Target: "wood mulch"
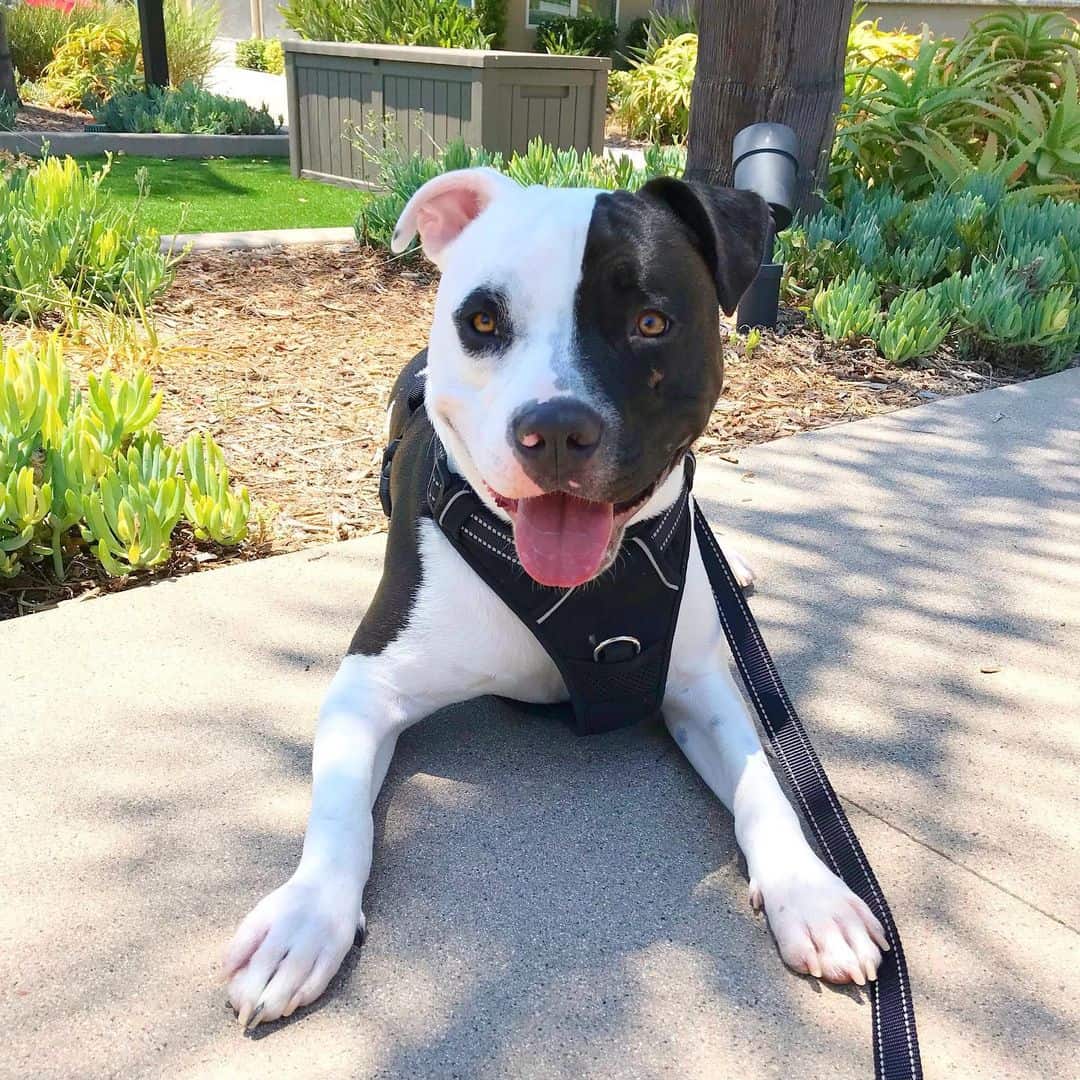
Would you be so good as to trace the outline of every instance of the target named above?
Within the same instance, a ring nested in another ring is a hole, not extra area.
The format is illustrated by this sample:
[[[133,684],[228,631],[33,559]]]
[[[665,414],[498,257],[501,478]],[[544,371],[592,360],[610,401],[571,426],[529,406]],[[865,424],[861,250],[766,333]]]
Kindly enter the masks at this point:
[[[173,562],[155,575],[178,573],[323,542],[367,535],[385,527],[376,489],[389,389],[399,369],[425,344],[432,316],[437,279],[427,264],[389,259],[383,254],[350,246],[190,254],[178,265],[175,283],[159,305],[156,323],[159,341],[153,352],[154,380],[166,400],[157,424],[169,441],[180,441],[193,431],[209,430],[223,448],[235,479],[247,485],[264,514],[258,537],[243,552],[199,551],[182,535]],[[731,458],[741,446],[1014,381],[1021,377],[963,365],[944,353],[926,368],[897,368],[878,357],[872,348],[843,348],[825,344],[788,311],[777,334],[766,333],[750,356],[737,338],[727,350],[726,390],[697,449]],[[103,579],[88,562],[59,590],[39,574],[31,582],[0,584],[0,618],[83,594],[124,586]],[[67,350],[76,370],[100,363],[100,350],[82,343]]]
[[[181,439],[194,430],[209,428],[225,450],[235,474],[262,504],[280,508],[275,524],[276,544],[285,547],[365,535],[384,527],[375,484],[384,442],[385,413],[390,387],[400,368],[425,344],[432,316],[437,279],[425,263],[390,261],[384,254],[353,248],[194,254],[185,259],[156,319],[161,332],[186,345],[187,351],[172,353],[164,340],[155,378],[167,401],[158,424],[170,438]],[[837,348],[801,327],[798,315],[788,313],[780,334],[766,334],[748,359],[740,341],[727,350],[725,392],[699,445],[701,452],[729,454],[741,446],[1014,380],[954,363],[944,355],[933,369],[897,368],[878,357],[872,348]]]
[[[90,114],[73,110],[63,110],[40,105],[22,104],[17,113],[15,130],[19,132],[82,132],[86,123],[92,119]]]

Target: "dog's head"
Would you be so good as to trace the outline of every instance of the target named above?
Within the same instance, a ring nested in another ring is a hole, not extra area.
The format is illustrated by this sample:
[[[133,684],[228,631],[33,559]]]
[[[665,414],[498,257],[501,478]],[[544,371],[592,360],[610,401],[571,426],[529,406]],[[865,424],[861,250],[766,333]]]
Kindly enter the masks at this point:
[[[543,584],[572,587],[604,570],[617,552],[624,528],[704,428],[721,389],[723,369],[718,307],[730,314],[758,270],[768,227],[768,207],[751,193],[658,178],[637,193],[524,187],[490,169],[470,169],[444,174],[423,186],[404,209],[393,238],[394,250],[403,250],[418,232],[425,252],[442,271],[428,353],[426,404],[429,417],[457,468],[483,499],[510,515],[519,557],[531,576]]]

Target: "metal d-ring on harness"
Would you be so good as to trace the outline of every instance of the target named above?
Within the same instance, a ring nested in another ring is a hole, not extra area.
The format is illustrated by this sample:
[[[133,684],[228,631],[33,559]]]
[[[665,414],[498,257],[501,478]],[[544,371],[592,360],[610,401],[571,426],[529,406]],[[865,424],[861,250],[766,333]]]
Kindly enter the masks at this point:
[[[622,727],[658,713],[662,704],[670,654],[685,578],[693,527],[727,641],[776,757],[830,867],[878,916],[890,945],[870,990],[876,1080],[921,1080],[922,1073],[911,989],[901,940],[883,892],[783,686],[743,594],[705,518],[692,499],[693,457],[686,455],[683,492],[663,516],[628,528],[616,564],[596,581],[570,590],[548,589],[529,578],[517,558],[510,527],[491,513],[463,479],[450,471],[441,445],[433,438],[427,501],[428,513],[473,569],[507,603],[547,650],[566,681],[579,733],[590,734]],[[389,476],[396,441],[386,449],[380,492],[389,515]]]

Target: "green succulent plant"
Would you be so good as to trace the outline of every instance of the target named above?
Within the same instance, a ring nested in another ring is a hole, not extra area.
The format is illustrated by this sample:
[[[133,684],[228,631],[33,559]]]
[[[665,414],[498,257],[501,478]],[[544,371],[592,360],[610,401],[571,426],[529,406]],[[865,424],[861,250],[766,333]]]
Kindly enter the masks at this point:
[[[109,167],[95,173],[84,171],[73,158],[48,158],[0,182],[0,310],[4,318],[36,321],[50,314],[74,323],[87,309],[104,309],[142,316],[172,280],[173,261],[160,253],[157,233],[139,229],[132,214],[111,204],[99,186]]]
[[[186,517],[194,528],[196,537],[227,545],[237,544],[246,538],[251,511],[250,499],[246,487],[241,487],[235,491],[230,488],[229,473],[223,454],[210,434],[191,436],[180,451],[186,480],[185,509]]]
[[[91,545],[103,567],[113,576],[122,576],[136,569],[156,566],[166,561],[171,553],[170,537],[184,510],[184,487],[177,474],[176,453],[165,448],[158,434],[132,443],[125,452],[117,456],[110,469],[80,501],[85,523],[81,528],[83,539]]]
[[[210,437],[192,436],[179,452],[167,445],[152,425],[162,402],[145,370],[124,378],[111,371],[90,375],[85,396],[73,388],[57,335],[43,341],[5,349],[0,357],[0,576],[16,576],[29,564],[51,557],[53,574],[62,581],[70,558],[81,551],[91,551],[110,575],[119,576],[163,563],[170,557],[172,533],[185,513],[197,537],[232,546],[245,539],[252,505],[245,489],[232,486],[222,453]]]
[[[899,363],[930,354],[950,332],[961,352],[1022,365],[1040,364],[1053,371],[1068,363],[1080,350],[1080,318],[1075,300],[1080,296],[1080,206],[1075,201],[1038,195],[1030,188],[1007,193],[999,177],[973,176],[958,190],[939,190],[924,198],[900,199],[888,189],[847,186],[841,204],[829,204],[810,218],[801,217],[778,239],[779,257],[785,264],[784,289],[796,303],[810,303],[810,317],[826,336],[838,341],[869,334],[887,358]]]
[[[877,328],[875,341],[882,354],[893,363],[903,364],[935,352],[948,334],[949,326],[943,315],[943,305],[941,299],[924,289],[913,289],[898,296],[891,302],[886,315]]]
[[[811,319],[828,340],[847,342],[874,335],[881,318],[879,293],[876,280],[868,270],[861,268],[845,278],[837,280],[817,293],[812,303]]]
[[[1053,369],[1064,365],[1080,347],[1080,312],[1077,305],[1077,290],[1071,285],[1055,285],[1042,291],[1035,289],[1030,278],[1007,263],[984,260],[976,264],[967,276],[954,275],[934,287],[946,308],[954,312],[957,323],[970,332],[967,347],[974,351],[987,351],[998,355],[1011,353],[1021,358],[1032,355],[1042,358],[1047,367]]]

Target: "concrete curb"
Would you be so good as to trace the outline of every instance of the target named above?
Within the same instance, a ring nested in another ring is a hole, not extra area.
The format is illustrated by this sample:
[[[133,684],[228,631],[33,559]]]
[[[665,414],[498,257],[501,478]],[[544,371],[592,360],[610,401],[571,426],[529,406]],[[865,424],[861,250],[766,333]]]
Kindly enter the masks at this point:
[[[266,157],[287,158],[289,154],[288,134],[259,135],[155,134],[101,132],[10,132],[0,134],[0,150],[37,156],[41,156],[46,148],[54,156],[90,157],[113,151],[142,156],[184,158],[224,157]]]
[[[161,237],[161,249],[179,251],[190,245],[191,251],[228,250],[243,250],[285,246],[352,243],[356,239],[353,227],[329,227],[325,228],[308,228],[179,234]]]

